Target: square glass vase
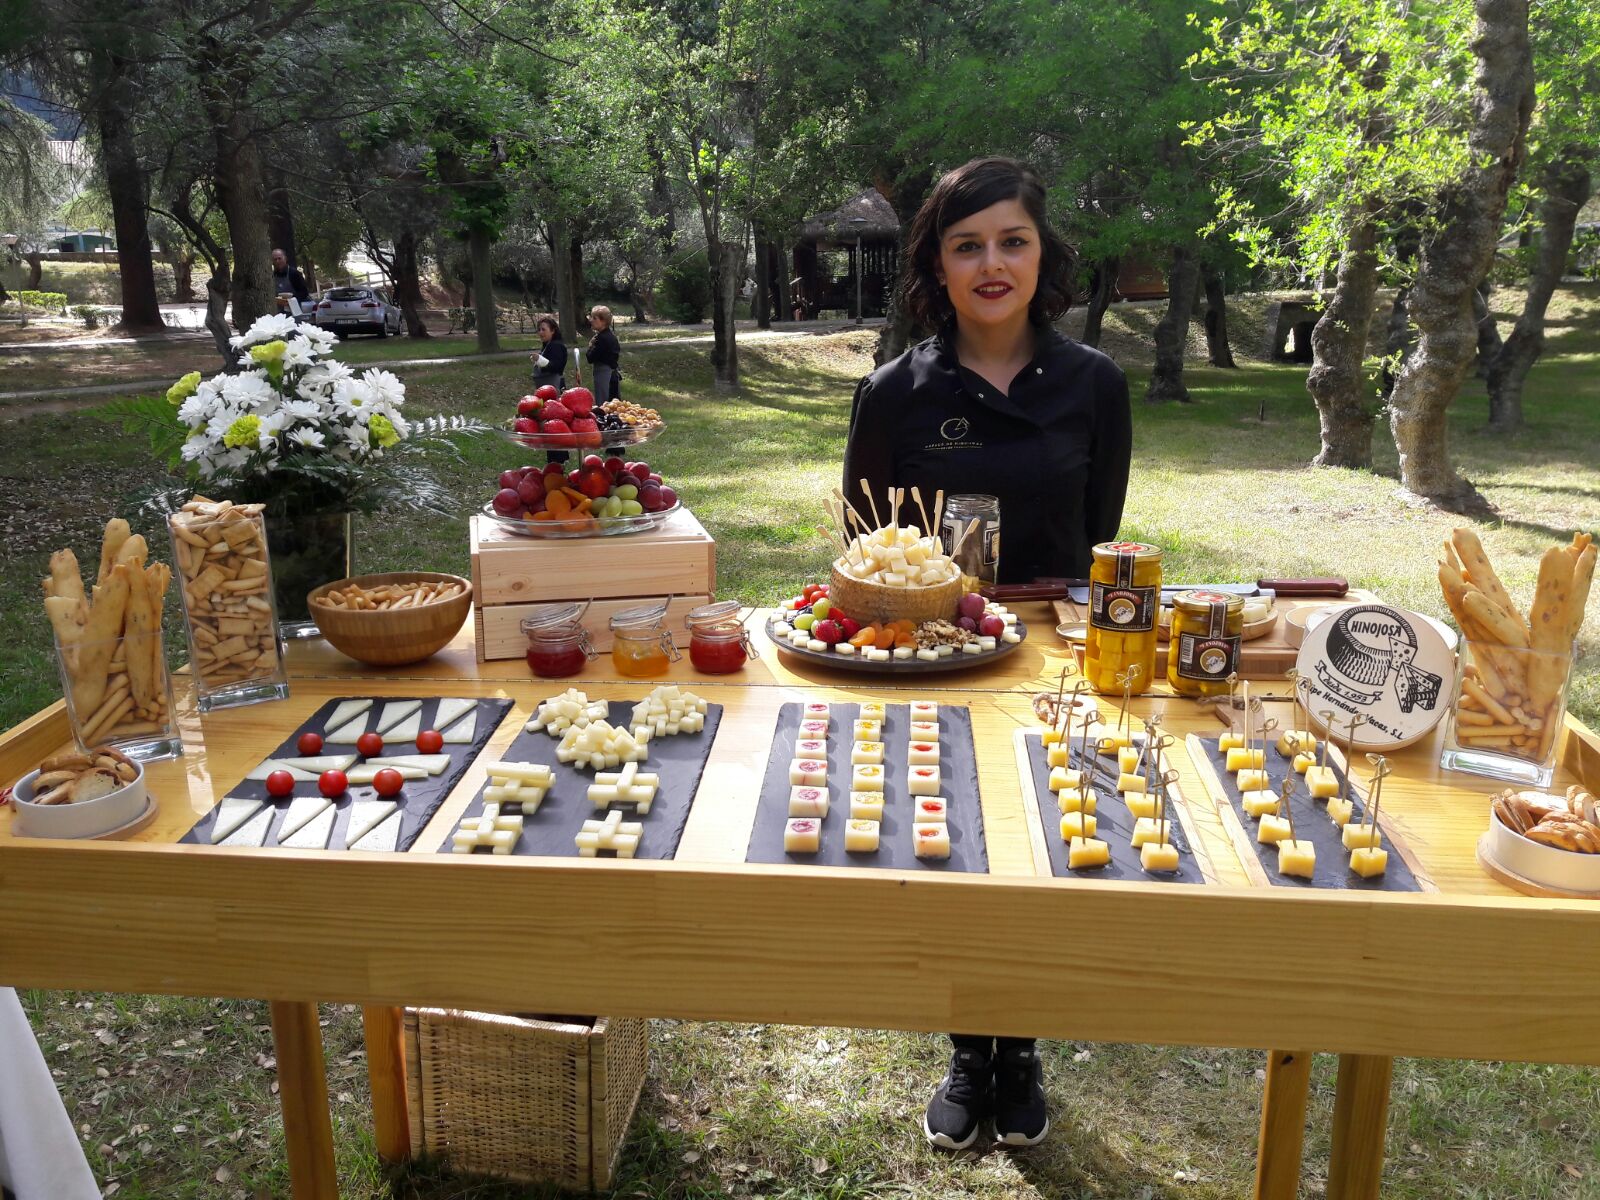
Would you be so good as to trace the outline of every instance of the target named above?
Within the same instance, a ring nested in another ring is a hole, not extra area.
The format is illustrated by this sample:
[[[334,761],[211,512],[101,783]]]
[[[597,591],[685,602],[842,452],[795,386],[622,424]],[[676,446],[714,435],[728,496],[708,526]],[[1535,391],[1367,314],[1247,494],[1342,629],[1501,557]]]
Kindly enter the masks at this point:
[[[1549,788],[1554,777],[1565,719],[1573,659],[1572,649],[1558,653],[1464,639],[1458,659],[1452,702],[1448,713],[1440,765],[1445,768],[1542,789]]]
[[[78,748],[85,751],[108,744],[138,763],[177,758],[183,751],[160,628],[150,632],[64,646],[59,637],[55,638],[56,658],[72,735]]]

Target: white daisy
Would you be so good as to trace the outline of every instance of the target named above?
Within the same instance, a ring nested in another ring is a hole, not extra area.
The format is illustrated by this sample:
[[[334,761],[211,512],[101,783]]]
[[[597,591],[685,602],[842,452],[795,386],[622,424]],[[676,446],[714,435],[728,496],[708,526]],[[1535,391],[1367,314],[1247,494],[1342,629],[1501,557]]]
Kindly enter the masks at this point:
[[[324,434],[319,430],[310,427],[300,426],[290,431],[288,439],[302,449],[314,449],[319,450],[325,448],[326,442]]]

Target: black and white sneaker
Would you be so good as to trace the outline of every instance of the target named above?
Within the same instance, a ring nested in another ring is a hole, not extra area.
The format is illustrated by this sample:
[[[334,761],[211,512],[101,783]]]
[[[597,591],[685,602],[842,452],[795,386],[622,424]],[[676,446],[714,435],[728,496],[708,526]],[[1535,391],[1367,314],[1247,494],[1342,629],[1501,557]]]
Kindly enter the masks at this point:
[[[1034,1046],[1004,1048],[999,1052],[994,1068],[993,1120],[996,1140],[1002,1144],[1021,1147],[1036,1145],[1046,1136],[1049,1128],[1046,1097],[1042,1085],[1042,1064]]]
[[[984,1054],[970,1049],[956,1049],[953,1054],[946,1075],[926,1107],[923,1126],[926,1139],[934,1146],[952,1150],[963,1150],[971,1146],[977,1137],[984,1113],[991,1083],[991,1062]]]

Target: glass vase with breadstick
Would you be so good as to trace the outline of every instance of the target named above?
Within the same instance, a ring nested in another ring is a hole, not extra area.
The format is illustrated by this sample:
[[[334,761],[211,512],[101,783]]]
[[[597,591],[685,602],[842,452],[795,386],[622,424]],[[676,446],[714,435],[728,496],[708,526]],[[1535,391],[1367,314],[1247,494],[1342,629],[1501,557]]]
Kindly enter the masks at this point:
[[[1496,573],[1477,535],[1470,529],[1456,529],[1443,544],[1437,571],[1442,593],[1464,636],[1440,765],[1447,768],[1547,788],[1553,777],[1565,715],[1575,642],[1581,626],[1594,571],[1596,547],[1588,534],[1575,534],[1570,544],[1549,547],[1542,555],[1533,600],[1526,612],[1519,608]]]
[[[86,589],[76,555],[69,549],[58,550],[50,557],[48,577],[43,581],[45,611],[51,623],[67,711],[75,741],[82,750],[111,745],[134,761],[154,761],[182,754],[162,636],[162,611],[172,572],[168,564],[149,561],[149,550],[143,535],[132,534],[127,522],[116,518],[106,525],[94,585]]]

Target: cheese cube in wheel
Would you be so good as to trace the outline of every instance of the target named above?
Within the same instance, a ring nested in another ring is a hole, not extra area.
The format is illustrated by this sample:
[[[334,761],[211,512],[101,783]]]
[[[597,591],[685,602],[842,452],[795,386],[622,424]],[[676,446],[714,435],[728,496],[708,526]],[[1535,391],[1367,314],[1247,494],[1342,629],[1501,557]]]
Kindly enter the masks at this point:
[[[1282,841],[1278,843],[1278,869],[1280,874],[1313,879],[1315,866],[1315,847],[1311,842],[1302,839]]]

